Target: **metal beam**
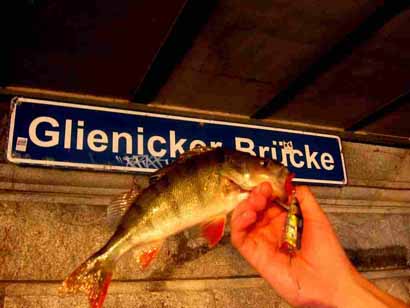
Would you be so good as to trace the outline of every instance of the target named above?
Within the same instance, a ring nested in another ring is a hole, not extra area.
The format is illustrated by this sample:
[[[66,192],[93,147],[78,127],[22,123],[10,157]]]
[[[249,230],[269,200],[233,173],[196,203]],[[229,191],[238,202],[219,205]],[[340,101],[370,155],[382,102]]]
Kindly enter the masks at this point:
[[[397,108],[401,105],[405,103],[410,103],[410,90],[396,98],[380,106],[376,109],[366,114],[361,116],[359,119],[348,125],[345,128],[346,131],[355,131],[360,129],[376,121]]]
[[[332,66],[340,62],[352,53],[354,49],[367,40],[375,33],[385,25],[385,24],[410,6],[410,1],[406,0],[399,0],[395,1],[387,1],[380,7],[352,32],[330,49],[328,52],[321,56],[319,60],[311,65],[295,79],[283,90],[273,97],[270,101],[255,112],[251,117],[253,118],[260,119],[268,117],[281,107],[288,103],[299,93],[309,85],[313,83],[322,73],[326,71]]]
[[[28,30],[27,28],[31,26],[31,22],[32,14],[38,5],[38,1],[20,1],[6,0],[4,1],[0,1],[0,35],[2,44],[0,50],[0,88],[9,85],[12,74],[12,70],[13,52],[17,45],[26,44],[24,35]],[[23,59],[19,59],[20,62]]]
[[[12,19],[12,15],[13,18],[19,14],[14,14],[18,11],[14,8],[17,6],[14,1],[0,1],[0,34],[2,43],[2,47],[0,49],[0,86],[5,86],[9,79],[10,71],[10,67],[9,63],[10,59],[11,49],[14,43],[13,38],[14,32],[16,37],[20,36],[19,35],[18,30],[18,26],[14,26]],[[13,28],[13,31],[9,30]]]
[[[207,21],[217,1],[213,0],[202,1],[188,0],[185,5],[182,11],[177,18],[168,35],[139,87],[134,92],[133,102],[148,103],[154,100],[159,91],[168,79],[176,65],[181,61],[183,57],[192,45],[194,40],[201,28]]]

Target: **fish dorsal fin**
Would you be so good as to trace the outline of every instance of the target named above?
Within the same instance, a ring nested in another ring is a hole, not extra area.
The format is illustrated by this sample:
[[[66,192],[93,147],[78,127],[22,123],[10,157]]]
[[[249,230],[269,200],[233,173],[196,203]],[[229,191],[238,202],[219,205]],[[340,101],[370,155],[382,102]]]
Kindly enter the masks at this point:
[[[134,187],[129,191],[124,193],[113,199],[109,206],[107,208],[107,219],[110,226],[115,227],[119,224],[122,218],[135,201],[140,193],[142,189],[138,184],[134,183]]]
[[[158,170],[150,176],[149,182],[150,184],[154,183],[160,179],[177,165],[184,163],[186,160],[191,158],[202,154],[206,152],[209,152],[215,150],[215,148],[197,145],[192,149],[180,155],[177,160],[176,160],[172,163]]]
[[[207,152],[214,150],[216,149],[214,148],[198,145],[192,149],[186,152],[185,152],[179,156],[177,161],[183,161],[187,159],[201,154]]]

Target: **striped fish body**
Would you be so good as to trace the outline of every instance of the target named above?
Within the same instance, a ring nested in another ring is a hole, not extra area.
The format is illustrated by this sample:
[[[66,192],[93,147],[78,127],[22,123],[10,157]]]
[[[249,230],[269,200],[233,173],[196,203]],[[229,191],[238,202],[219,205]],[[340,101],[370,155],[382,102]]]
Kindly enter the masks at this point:
[[[247,198],[251,189],[263,182],[271,182],[275,197],[285,201],[287,197],[285,186],[290,177],[288,170],[283,166],[271,160],[254,157],[244,153],[219,148],[215,149],[201,148],[186,154],[171,165],[166,167],[153,176],[151,184],[139,193],[130,193],[123,198],[121,202],[113,203],[115,208],[110,213],[118,213],[125,212],[119,223],[115,233],[104,247],[90,258],[63,282],[63,290],[72,291],[82,290],[89,294],[91,307],[99,307],[98,302],[102,304],[105,294],[102,286],[109,281],[114,265],[123,254],[133,248],[138,248],[141,252],[139,261],[142,268],[147,267],[158,252],[164,240],[168,237],[190,227],[201,224],[204,237],[208,239],[210,246],[214,246],[222,237],[227,214],[234,209],[239,202]],[[93,292],[88,285],[99,285],[98,292]],[[96,270],[99,278],[95,281],[95,276],[89,274]]]
[[[214,151],[203,155],[187,159],[184,163],[175,166],[168,172],[155,181],[138,196],[120,224],[120,228],[128,231],[135,244],[154,241],[165,238],[182,230],[210,219],[210,218],[225,214],[232,210],[237,203],[247,197],[248,192],[242,192],[222,176],[223,162]]]

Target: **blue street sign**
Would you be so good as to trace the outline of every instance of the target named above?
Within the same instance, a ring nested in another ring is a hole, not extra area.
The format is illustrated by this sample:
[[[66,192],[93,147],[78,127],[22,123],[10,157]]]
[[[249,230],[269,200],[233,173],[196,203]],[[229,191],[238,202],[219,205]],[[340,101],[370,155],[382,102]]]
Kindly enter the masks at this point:
[[[8,160],[15,163],[60,167],[87,168],[96,170],[151,173],[175,160],[180,154],[199,145],[215,147],[223,146],[263,157],[269,157],[281,162],[296,174],[295,182],[338,184],[346,184],[346,175],[340,138],[336,136],[236,123],[117,109],[22,98],[13,100],[7,156]]]

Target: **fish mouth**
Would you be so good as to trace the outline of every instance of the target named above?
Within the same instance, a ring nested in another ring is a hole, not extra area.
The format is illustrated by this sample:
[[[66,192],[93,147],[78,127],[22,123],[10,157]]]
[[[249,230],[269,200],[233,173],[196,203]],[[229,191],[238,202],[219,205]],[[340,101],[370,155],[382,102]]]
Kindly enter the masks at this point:
[[[226,189],[231,192],[248,193],[250,193],[253,189],[255,187],[245,187],[240,184],[236,182],[231,178],[226,177],[226,183],[225,187],[229,189]]]
[[[244,187],[239,184],[232,179],[230,178],[226,178],[226,183],[228,184],[224,187],[229,187],[227,192],[244,193],[250,194],[251,192],[256,186],[252,187]],[[277,196],[271,196],[274,197],[271,201],[273,205],[277,205],[281,207],[286,211],[289,211],[289,205],[284,202]]]

